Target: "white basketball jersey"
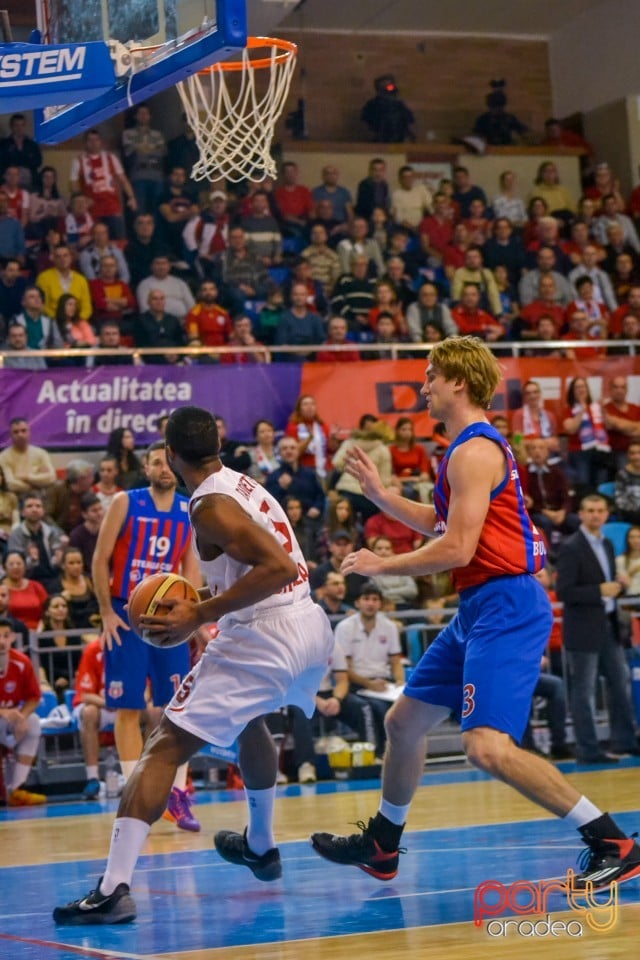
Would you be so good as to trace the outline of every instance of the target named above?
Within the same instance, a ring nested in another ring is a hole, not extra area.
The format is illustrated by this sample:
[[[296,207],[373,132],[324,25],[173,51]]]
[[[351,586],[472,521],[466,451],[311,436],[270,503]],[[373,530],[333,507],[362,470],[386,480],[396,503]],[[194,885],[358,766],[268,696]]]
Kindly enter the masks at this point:
[[[258,616],[266,610],[293,604],[310,598],[309,575],[303,554],[294,534],[285,511],[275,498],[258,483],[244,474],[222,467],[222,469],[209,475],[193,493],[189,505],[190,513],[196,502],[206,495],[225,495],[235,500],[254,521],[263,525],[290,556],[298,568],[298,578],[279,592],[253,605],[227,615],[245,621]],[[213,597],[223,593],[252,568],[235,560],[223,553],[213,561],[204,561],[199,557],[194,530],[194,549],[198,557],[201,570]]]

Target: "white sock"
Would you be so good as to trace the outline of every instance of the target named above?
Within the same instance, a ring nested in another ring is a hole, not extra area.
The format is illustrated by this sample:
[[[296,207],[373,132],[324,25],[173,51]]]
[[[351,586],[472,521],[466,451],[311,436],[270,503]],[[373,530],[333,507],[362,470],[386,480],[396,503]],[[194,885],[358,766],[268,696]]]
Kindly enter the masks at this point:
[[[249,823],[247,831],[247,841],[251,851],[260,856],[276,846],[273,831],[273,815],[276,792],[276,785],[270,788],[259,790],[250,790],[245,787],[245,794],[249,809]]]
[[[26,781],[29,775],[31,768],[31,764],[25,764],[16,762],[14,768],[11,789],[11,791],[14,791],[21,787]]]
[[[393,804],[381,797],[379,808],[379,812],[388,820],[395,825],[402,826],[406,823],[411,804],[402,805],[402,806]]]
[[[150,830],[150,825],[141,820],[127,817],[115,819],[113,827],[109,855],[104,875],[100,883],[100,892],[105,895],[110,895],[121,882],[130,885],[137,860],[141,852]]]
[[[120,766],[126,783],[132,774],[138,762],[137,760],[120,760]]]
[[[579,829],[602,815],[602,811],[598,808],[586,797],[582,796],[572,809],[562,818],[577,829]]]
[[[173,784],[174,787],[184,792],[187,784],[188,768],[188,763],[184,763],[177,768],[176,775]]]
[[[86,765],[86,776],[88,780],[98,779],[98,765]]]

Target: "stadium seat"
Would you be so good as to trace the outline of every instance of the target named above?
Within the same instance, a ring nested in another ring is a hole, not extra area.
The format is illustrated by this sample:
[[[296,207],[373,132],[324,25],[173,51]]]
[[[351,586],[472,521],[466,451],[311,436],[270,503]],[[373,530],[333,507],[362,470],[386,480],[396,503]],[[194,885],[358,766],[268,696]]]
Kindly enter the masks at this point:
[[[53,691],[43,691],[42,693],[40,702],[35,712],[41,718],[47,718],[51,712],[58,704],[57,697]]]
[[[613,501],[615,494],[615,481],[610,481],[605,483],[601,483],[597,488],[598,493],[602,494],[604,496]]]
[[[616,557],[624,553],[626,545],[626,536],[632,525],[629,523],[618,521],[612,521],[604,524],[602,528],[602,534],[612,541]]]

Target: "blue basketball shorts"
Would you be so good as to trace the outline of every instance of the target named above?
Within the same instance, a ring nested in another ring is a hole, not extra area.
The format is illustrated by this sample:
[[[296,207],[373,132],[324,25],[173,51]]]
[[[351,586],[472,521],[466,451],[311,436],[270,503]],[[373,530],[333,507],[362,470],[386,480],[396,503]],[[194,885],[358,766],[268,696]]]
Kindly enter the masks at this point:
[[[189,645],[185,643],[173,648],[164,649],[156,648],[146,643],[131,630],[126,631],[120,630],[121,646],[116,645],[109,651],[105,646],[105,676],[106,706],[110,709],[137,709],[142,710],[146,707],[145,692],[148,678],[150,680],[154,706],[164,706],[172,699],[184,676],[190,671]],[[125,600],[113,599],[112,604],[116,613],[126,622]]]
[[[405,695],[430,704],[447,706],[460,719],[462,731],[484,726],[507,733],[519,744],[528,721],[533,693],[541,668],[541,661],[552,627],[552,611],[546,592],[532,576],[524,574],[497,578],[462,591],[458,614],[441,632],[427,650],[412,673],[404,691]]]

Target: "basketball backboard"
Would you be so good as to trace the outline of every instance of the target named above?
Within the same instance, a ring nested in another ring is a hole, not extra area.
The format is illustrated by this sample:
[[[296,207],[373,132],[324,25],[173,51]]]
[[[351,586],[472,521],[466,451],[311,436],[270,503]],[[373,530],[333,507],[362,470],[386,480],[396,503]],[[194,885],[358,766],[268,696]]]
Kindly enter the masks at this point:
[[[70,105],[57,106],[35,111],[35,138],[42,143],[58,143],[81,133],[114,115],[191,75],[211,64],[227,58],[245,48],[247,36],[246,0],[37,0],[38,26],[44,44],[84,43],[103,40],[109,47],[116,74],[116,83],[99,97]]]

